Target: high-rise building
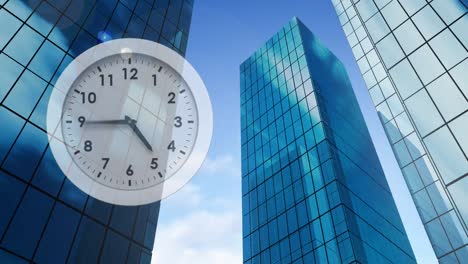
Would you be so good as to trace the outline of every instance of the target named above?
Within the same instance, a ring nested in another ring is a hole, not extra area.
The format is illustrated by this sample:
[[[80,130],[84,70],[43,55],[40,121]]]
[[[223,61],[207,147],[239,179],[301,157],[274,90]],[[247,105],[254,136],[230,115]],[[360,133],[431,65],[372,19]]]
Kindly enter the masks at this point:
[[[341,0],[332,0],[334,6],[386,132],[391,145],[435,252],[441,263],[461,263],[463,259],[468,259],[468,205],[465,200],[468,189],[468,143],[467,139],[468,123],[468,8],[468,2],[463,0],[363,0],[359,1]]]
[[[406,234],[344,66],[298,19],[294,18],[240,66],[241,83],[242,186],[243,200],[243,241],[244,263],[416,263]]]
[[[49,97],[57,78],[74,57],[101,41],[123,37],[144,38],[162,43],[183,55],[186,48],[191,18],[193,0],[26,0],[0,0],[0,263],[150,263],[159,210],[159,203],[136,207],[114,206],[89,197],[74,186],[59,169],[49,148],[46,132],[46,113]]]

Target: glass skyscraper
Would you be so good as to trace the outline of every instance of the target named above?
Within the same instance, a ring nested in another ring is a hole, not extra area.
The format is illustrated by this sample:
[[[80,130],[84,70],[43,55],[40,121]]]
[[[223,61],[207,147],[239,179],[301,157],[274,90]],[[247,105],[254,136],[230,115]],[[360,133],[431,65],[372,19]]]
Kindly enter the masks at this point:
[[[89,197],[74,186],[60,171],[48,146],[45,123],[48,100],[58,76],[71,61],[83,51],[102,41],[124,37],[143,38],[159,42],[175,50],[181,54],[185,53],[191,18],[193,0],[23,0],[0,0],[0,263],[150,263],[159,210],[159,203],[136,207],[114,206]]]
[[[468,51],[468,1],[462,0],[332,0],[335,9],[361,71],[415,203],[436,254],[441,263],[461,263],[463,259],[468,259],[468,206],[467,202],[468,182]]]
[[[349,80],[344,65],[295,17],[240,66],[241,99],[243,242],[244,263],[415,263],[413,253]]]

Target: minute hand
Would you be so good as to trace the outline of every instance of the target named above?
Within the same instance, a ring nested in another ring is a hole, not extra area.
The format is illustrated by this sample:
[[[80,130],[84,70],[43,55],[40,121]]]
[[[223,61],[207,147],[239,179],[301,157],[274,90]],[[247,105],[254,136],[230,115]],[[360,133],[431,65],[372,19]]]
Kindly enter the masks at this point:
[[[86,121],[86,123],[91,124],[128,124],[128,121],[123,119],[121,120],[100,120]]]
[[[128,124],[130,125],[130,126],[139,138],[145,145],[150,151],[152,151],[152,147],[151,146],[144,136],[138,128],[135,123],[136,122],[132,122]]]

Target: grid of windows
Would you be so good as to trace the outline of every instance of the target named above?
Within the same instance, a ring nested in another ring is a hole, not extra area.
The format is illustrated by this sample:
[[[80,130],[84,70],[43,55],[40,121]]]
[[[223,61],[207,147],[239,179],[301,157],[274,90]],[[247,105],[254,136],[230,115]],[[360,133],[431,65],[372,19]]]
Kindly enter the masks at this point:
[[[468,22],[467,3],[459,0],[332,0],[340,21],[381,119],[419,213],[428,233],[436,254],[441,262],[453,263],[460,262],[468,256],[468,208],[460,193],[467,190],[468,160],[468,145],[466,139],[468,119],[468,80],[465,75],[468,70]]]
[[[298,19],[294,18],[240,66],[241,77],[241,102],[243,241],[244,263],[349,263],[355,261],[363,263],[389,263],[395,260],[400,263],[414,263],[414,257],[373,146],[344,67],[333,54],[324,47]]]
[[[46,110],[50,94],[59,75],[70,62],[83,51],[102,41],[124,37],[144,38],[162,43],[183,55],[186,48],[193,4],[193,0],[72,0],[33,0],[29,1],[11,0],[0,0],[0,125],[0,197],[0,263],[89,263],[150,263],[159,210],[159,203],[136,207],[113,206],[87,196],[68,181],[58,167],[48,146],[46,131]]]

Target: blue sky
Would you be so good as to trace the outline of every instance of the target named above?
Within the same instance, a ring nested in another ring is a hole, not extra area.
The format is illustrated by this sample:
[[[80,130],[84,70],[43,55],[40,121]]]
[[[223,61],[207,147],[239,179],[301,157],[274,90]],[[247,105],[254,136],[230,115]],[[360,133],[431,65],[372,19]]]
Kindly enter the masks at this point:
[[[154,263],[242,263],[241,216],[240,136],[239,65],[295,15],[345,64],[370,131],[406,228],[416,256],[419,263],[436,263],[435,257],[388,142],[349,46],[340,25],[330,0],[290,0],[286,1],[272,0],[247,0],[230,1],[200,0],[195,2],[187,54],[187,58],[198,71],[205,82],[212,100],[214,115],[214,133],[209,155],[202,168],[189,184],[172,196],[162,202],[154,253]]]

